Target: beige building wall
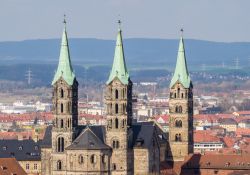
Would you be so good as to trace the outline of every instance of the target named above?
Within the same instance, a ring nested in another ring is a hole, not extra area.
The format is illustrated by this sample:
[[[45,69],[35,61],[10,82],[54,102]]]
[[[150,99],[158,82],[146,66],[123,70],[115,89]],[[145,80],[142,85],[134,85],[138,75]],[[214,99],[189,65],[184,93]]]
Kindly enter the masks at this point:
[[[18,161],[18,162],[20,165],[25,171],[28,175],[34,175],[32,174],[41,175],[41,161]]]
[[[45,175],[50,175],[51,173],[52,168],[51,159],[51,155],[52,149],[50,148],[41,148],[41,171],[42,173],[40,174]]]
[[[111,152],[108,150],[68,150],[66,151],[67,157],[67,175],[73,175],[92,174],[102,174],[104,175],[109,174],[110,164],[110,160]]]

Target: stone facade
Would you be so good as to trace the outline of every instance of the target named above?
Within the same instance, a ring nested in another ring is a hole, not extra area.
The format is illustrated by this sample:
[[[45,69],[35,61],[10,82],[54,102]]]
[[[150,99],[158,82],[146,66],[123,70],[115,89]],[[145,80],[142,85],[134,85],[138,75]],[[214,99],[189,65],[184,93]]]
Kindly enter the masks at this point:
[[[130,163],[131,157],[129,157],[131,151],[128,147],[128,140],[130,130],[132,114],[132,103],[131,105],[132,97],[132,81],[127,85],[123,85],[119,79],[116,79],[106,86],[105,100],[106,106],[107,115],[106,138],[106,144],[113,148],[112,158],[111,158],[113,173],[117,172],[117,174],[131,174],[132,168]]]
[[[175,71],[170,84],[169,112],[170,113],[169,126],[169,138],[168,159],[174,161],[183,161],[188,154],[193,153],[193,91],[192,93],[193,86],[189,74],[186,61],[184,43],[183,36],[180,40]]]
[[[64,30],[60,59],[58,68],[61,72],[56,72],[53,82],[53,106],[54,122],[53,126],[47,128],[41,147],[42,155],[42,174],[45,175],[82,175],[89,174],[93,175],[102,174],[122,175],[145,174],[159,174],[160,168],[160,150],[162,143],[167,141],[158,135],[162,135],[157,127],[153,122],[137,123],[132,123],[132,82],[129,77],[126,66],[124,57],[121,30],[118,33],[114,62],[112,72],[106,85],[105,100],[107,115],[107,124],[104,126],[82,126],[78,125],[78,109],[77,105],[78,93],[78,84],[76,79],[73,74],[70,60],[66,30]]]
[[[174,161],[181,160],[183,161],[184,159],[188,154],[193,152],[193,100],[192,87],[188,88],[184,88],[181,83],[177,82],[170,90],[170,94],[169,107],[170,111],[169,132],[169,139],[170,147],[169,154],[172,155]]]

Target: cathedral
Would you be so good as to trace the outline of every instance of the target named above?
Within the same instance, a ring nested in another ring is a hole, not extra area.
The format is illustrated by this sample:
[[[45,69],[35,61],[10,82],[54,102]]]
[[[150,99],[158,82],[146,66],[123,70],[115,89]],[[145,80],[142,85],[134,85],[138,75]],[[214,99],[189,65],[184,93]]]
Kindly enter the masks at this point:
[[[125,60],[121,28],[119,27],[116,42],[113,65],[105,85],[105,108],[107,121],[105,126],[78,125],[78,82],[71,63],[66,27],[66,21],[65,24],[62,37],[60,54],[58,67],[52,82],[53,92],[52,100],[53,102],[53,126],[47,127],[41,146],[42,175],[97,175],[101,174],[114,175],[129,175],[160,174],[160,163],[164,161],[182,161],[189,154],[193,152],[193,120],[193,107],[192,84],[188,71],[186,62],[183,38],[180,41],[175,72],[171,81],[170,88],[170,101],[169,99],[170,112],[169,133],[164,133],[158,125],[154,122],[134,122],[132,115],[132,98],[133,86]]]

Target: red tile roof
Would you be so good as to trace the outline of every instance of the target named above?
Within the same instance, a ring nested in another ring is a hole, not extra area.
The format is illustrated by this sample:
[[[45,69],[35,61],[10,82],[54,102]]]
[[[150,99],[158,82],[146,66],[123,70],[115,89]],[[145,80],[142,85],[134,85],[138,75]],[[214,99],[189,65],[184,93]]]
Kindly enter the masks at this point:
[[[27,174],[22,168],[16,160],[15,158],[0,158],[0,174],[3,175],[14,175],[12,174],[21,175],[27,175]]]
[[[217,137],[213,131],[209,130],[203,130],[199,131],[198,130],[194,131],[194,141],[195,143],[204,142],[220,142],[220,138]]]

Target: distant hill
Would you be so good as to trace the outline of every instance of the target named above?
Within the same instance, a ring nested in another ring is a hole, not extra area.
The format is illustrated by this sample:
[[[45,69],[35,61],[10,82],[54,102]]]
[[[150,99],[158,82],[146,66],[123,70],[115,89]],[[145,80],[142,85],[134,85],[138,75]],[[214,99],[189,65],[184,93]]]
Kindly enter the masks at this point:
[[[173,68],[176,60],[176,56],[178,48],[178,40],[162,39],[125,39],[124,42],[125,53],[129,68],[143,68],[160,67]],[[226,65],[234,65],[235,58],[239,58],[240,65],[245,65],[249,63],[250,55],[250,43],[243,42],[231,43],[215,42],[187,39],[186,38],[185,43],[187,59],[190,66],[195,66],[204,64],[209,65],[216,65],[224,63]],[[31,40],[16,42],[0,42],[0,63],[3,64],[35,63],[42,64],[53,64],[57,63],[60,46],[60,39],[44,39],[42,40]],[[89,39],[70,39],[71,58],[74,64],[78,64],[83,66],[96,65],[109,65],[112,63],[115,41],[111,40]]]
[[[41,40],[30,40],[14,42],[0,42],[0,79],[15,80],[25,80],[25,73],[30,67],[34,75],[34,78],[38,84],[43,84],[48,85],[50,82],[56,69],[59,55],[60,45],[60,39],[43,39]],[[125,39],[124,42],[125,55],[129,69],[132,70],[132,76],[141,77],[148,75],[165,75],[165,71],[172,71],[175,66],[179,40],[161,39]],[[235,65],[236,58],[239,58],[239,67],[250,67],[250,43],[245,42],[229,43],[205,41],[189,39],[185,39],[186,55],[190,71],[202,69],[202,65],[206,65],[206,68],[214,67],[218,70],[223,62],[225,67],[231,67]],[[71,57],[77,76],[82,79],[88,78],[100,81],[104,81],[108,75],[108,73],[112,64],[115,44],[115,41],[111,40],[89,39],[70,39],[70,45]]]

